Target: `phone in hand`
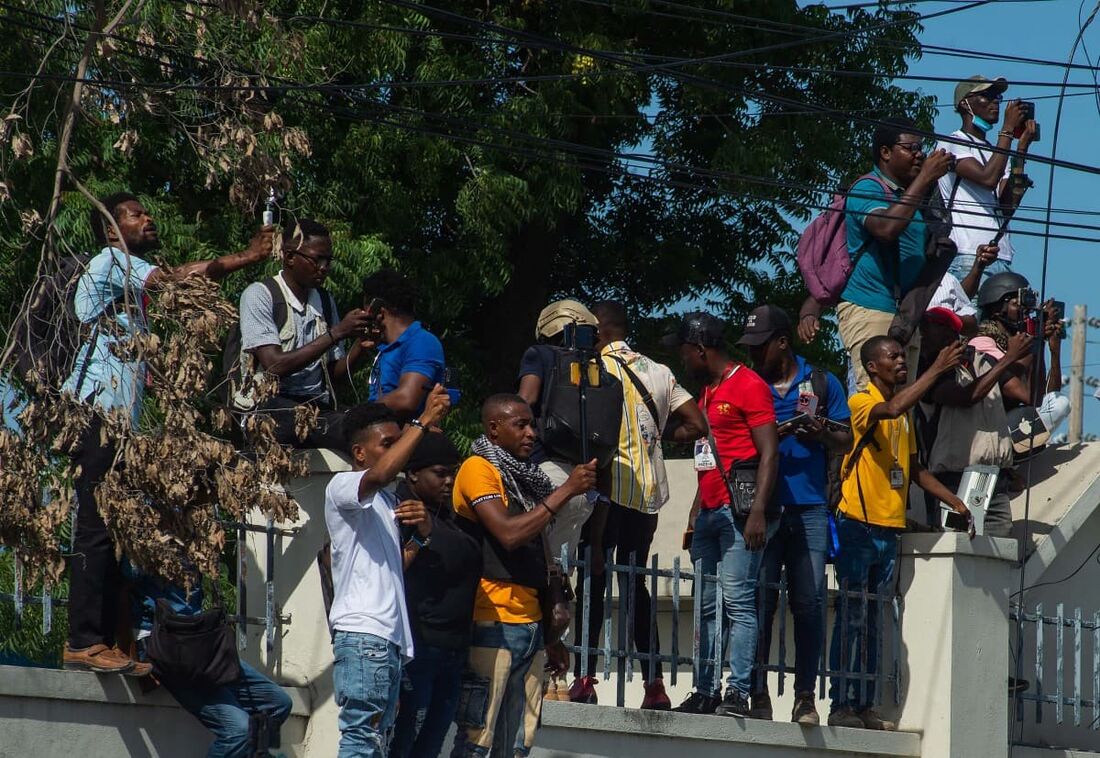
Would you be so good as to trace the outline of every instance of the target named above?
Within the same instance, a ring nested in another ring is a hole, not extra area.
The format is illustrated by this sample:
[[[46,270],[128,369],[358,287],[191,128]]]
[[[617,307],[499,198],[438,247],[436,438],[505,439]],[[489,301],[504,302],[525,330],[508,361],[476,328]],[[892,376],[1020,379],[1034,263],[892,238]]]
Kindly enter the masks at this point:
[[[374,297],[365,305],[364,309],[371,318],[371,322],[366,331],[365,336],[375,342],[379,341],[382,335],[382,328],[378,319],[380,318],[382,309],[385,304],[383,300],[378,297]]]
[[[850,432],[850,425],[827,418],[822,417],[818,419],[825,429],[835,432]]]
[[[811,419],[810,415],[805,413],[800,413],[779,424],[777,428],[779,434],[784,434],[792,432],[804,425]]]
[[[694,531],[693,529],[688,529],[683,533],[682,542],[682,550],[690,551],[693,543]]]

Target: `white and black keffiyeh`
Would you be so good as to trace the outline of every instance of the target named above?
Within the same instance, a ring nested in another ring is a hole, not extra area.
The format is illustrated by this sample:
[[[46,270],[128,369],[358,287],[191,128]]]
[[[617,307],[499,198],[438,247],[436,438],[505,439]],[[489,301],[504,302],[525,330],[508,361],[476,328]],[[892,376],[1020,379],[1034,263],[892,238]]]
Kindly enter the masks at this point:
[[[500,473],[509,498],[521,504],[526,511],[530,511],[551,494],[555,488],[548,476],[536,465],[528,461],[522,461],[488,439],[485,435],[481,435],[472,444],[472,453],[488,460]]]

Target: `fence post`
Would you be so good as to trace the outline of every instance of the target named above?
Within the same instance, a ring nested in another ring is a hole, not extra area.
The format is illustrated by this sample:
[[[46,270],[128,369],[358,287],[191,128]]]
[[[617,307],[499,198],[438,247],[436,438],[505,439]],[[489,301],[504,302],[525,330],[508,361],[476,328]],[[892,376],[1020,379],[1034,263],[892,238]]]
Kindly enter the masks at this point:
[[[953,533],[935,534],[906,534],[901,538],[898,578],[904,609],[901,619],[901,702],[898,713],[899,729],[922,732],[921,756],[982,756],[986,758],[1007,758],[1010,704],[1006,689],[1010,671],[1008,594],[1017,554],[1016,541],[982,536],[971,541],[965,534]]]
[[[1075,445],[1080,443],[1082,439],[1085,366],[1087,327],[1087,305],[1075,305],[1073,311],[1070,373],[1070,412],[1068,432],[1068,442]]]

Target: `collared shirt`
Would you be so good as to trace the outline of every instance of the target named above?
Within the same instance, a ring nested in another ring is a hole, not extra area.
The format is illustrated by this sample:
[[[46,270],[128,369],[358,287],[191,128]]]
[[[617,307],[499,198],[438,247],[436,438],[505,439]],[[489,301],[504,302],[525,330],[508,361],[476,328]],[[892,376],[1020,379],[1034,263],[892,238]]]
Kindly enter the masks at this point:
[[[693,397],[678,383],[670,368],[631,350],[624,340],[606,345],[601,352],[603,363],[608,372],[619,379],[623,389],[623,414],[618,448],[609,465],[611,502],[651,514],[656,512],[670,499],[660,437],[670,414]],[[624,360],[650,393],[658,415],[655,419],[644,401],[643,396],[618,359]]]
[[[801,439],[794,433],[781,437],[779,447],[779,475],[776,481],[774,499],[783,507],[827,504],[827,453],[822,442]],[[797,373],[785,393],[778,392],[775,386],[771,386],[777,424],[781,424],[798,414],[799,398],[804,395],[815,396],[812,380],[813,367],[800,356],[796,356]],[[826,373],[827,397],[818,397],[817,402],[825,417],[834,421],[847,423],[850,416],[845,389],[833,374]]]
[[[896,255],[893,245],[884,245],[873,238],[864,223],[868,214],[877,209],[886,209],[904,194],[904,190],[876,167],[871,171],[892,188],[888,196],[879,183],[869,178],[860,179],[852,186],[845,204],[848,252],[854,258],[858,250],[867,243],[865,250],[856,265],[842,294],[842,300],[870,309],[892,313],[896,310],[894,287],[898,285],[902,296],[914,286],[924,264],[927,232],[923,215],[918,208],[898,239],[898,246]]]
[[[896,419],[882,419],[878,421],[873,437],[875,444],[867,445],[849,476],[842,482],[842,497],[838,509],[847,517],[875,525],[892,528],[904,528],[910,478],[910,457],[916,449],[915,431],[908,412]],[[870,410],[886,400],[876,386],[871,382],[867,388],[852,395],[849,400],[853,437],[853,449],[870,426]],[[902,475],[902,486],[898,488],[891,487],[891,469],[900,468]],[[843,466],[847,470],[847,456]],[[864,503],[866,507],[866,519],[864,515]],[[861,504],[860,489],[863,495]]]
[[[430,388],[437,383],[445,383],[445,362],[443,349],[439,340],[422,326],[419,321],[413,321],[394,342],[382,345],[379,349],[370,373],[369,396],[370,401],[377,401],[398,387],[402,375],[406,373],[418,373],[425,377],[425,384]],[[423,400],[416,413],[423,411]]]
[[[716,455],[722,470],[728,472],[733,463],[751,460],[759,455],[751,434],[753,428],[775,422],[775,414],[771,392],[767,383],[748,367],[732,363],[716,389],[705,388],[698,402],[711,429],[717,448]],[[701,509],[713,509],[729,504],[729,490],[718,468],[697,472]]]
[[[129,410],[135,429],[140,417],[146,379],[145,362],[127,360],[115,354],[112,344],[128,341],[131,337],[148,333],[144,304],[146,281],[157,267],[140,258],[113,247],[104,247],[100,253],[90,259],[86,270],[78,281],[74,296],[74,313],[81,322],[87,324],[103,319],[98,326],[91,326],[95,338],[84,343],[78,352],[72,372],[63,385],[63,390],[72,392],[82,400],[92,402],[107,411],[117,408]]]
[[[273,297],[264,282],[255,282],[249,285],[242,294],[240,304],[241,350],[250,350],[267,345],[278,345],[285,352],[296,350],[312,342],[329,331],[319,290],[311,288],[304,303],[296,296],[280,273],[274,277],[286,301],[289,319],[287,333],[280,334],[280,325],[275,323]],[[326,364],[339,360],[345,354],[342,346],[337,342],[327,351],[302,369],[279,379],[280,394],[327,403],[331,401],[325,377]],[[339,315],[335,303],[328,294],[334,319],[338,321]]]

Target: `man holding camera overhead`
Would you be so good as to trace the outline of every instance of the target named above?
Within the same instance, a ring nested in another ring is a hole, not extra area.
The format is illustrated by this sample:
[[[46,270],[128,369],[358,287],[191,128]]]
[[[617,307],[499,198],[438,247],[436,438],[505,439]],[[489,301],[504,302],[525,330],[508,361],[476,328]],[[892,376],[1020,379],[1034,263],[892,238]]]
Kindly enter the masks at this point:
[[[999,246],[997,259],[983,268],[983,278],[1010,270],[1015,251],[1006,232],[1008,222],[1030,183],[1023,171],[1024,159],[1022,155],[1010,157],[1007,152],[995,152],[988,136],[1000,118],[1000,105],[1008,82],[1001,76],[993,80],[977,75],[958,83],[955,89],[953,101],[962,121],[962,128],[952,133],[950,141],[942,140],[937,147],[953,155],[957,164],[938,180],[940,191],[951,214],[952,224],[951,238],[959,250],[950,270],[961,282],[978,263],[978,248],[989,243]],[[1002,128],[996,132],[996,149],[1006,151],[1011,150],[1015,141],[1017,153],[1024,154],[1039,137],[1039,127],[1034,118],[1034,104],[1015,99],[1006,106]]]

